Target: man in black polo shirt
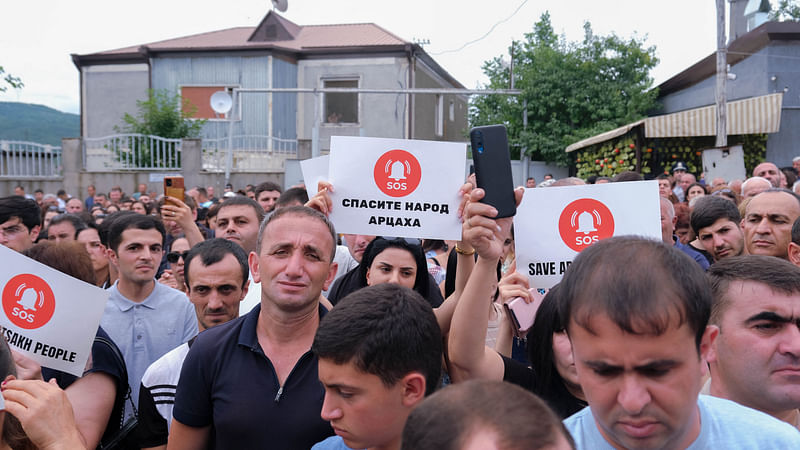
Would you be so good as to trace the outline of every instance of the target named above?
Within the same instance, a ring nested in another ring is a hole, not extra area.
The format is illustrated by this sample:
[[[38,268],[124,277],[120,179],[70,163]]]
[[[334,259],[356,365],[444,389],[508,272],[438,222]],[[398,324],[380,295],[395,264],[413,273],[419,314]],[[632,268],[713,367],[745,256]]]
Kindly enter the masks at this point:
[[[261,304],[244,316],[201,333],[186,357],[177,389],[169,440],[169,449],[226,448],[250,448],[295,449],[307,448],[333,434],[332,427],[320,417],[324,393],[317,374],[317,359],[310,350],[323,310],[319,304],[320,291],[329,285],[336,273],[336,265],[332,263],[336,239],[335,231],[325,216],[307,207],[287,207],[277,211],[261,225],[256,251],[250,254],[249,263],[255,281],[261,282]]]

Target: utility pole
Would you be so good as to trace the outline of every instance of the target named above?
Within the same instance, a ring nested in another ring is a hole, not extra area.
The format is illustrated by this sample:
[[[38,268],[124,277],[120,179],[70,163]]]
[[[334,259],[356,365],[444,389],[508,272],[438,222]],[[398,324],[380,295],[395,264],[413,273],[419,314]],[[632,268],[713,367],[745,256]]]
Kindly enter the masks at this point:
[[[718,148],[723,147],[727,147],[727,115],[726,100],[727,62],[727,49],[725,31],[725,0],[716,0],[717,16],[717,44],[716,67],[716,96],[717,116],[716,139],[715,146]]]

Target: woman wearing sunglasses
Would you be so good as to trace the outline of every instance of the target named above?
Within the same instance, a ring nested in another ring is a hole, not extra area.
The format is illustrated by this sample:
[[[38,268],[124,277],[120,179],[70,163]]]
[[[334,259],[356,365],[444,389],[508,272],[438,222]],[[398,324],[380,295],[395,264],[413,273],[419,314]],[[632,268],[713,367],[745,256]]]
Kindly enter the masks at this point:
[[[184,237],[180,237],[173,241],[170,252],[165,256],[169,264],[169,269],[165,269],[158,281],[168,286],[183,292],[187,291],[184,280],[184,268],[185,258],[190,248],[188,240]]]

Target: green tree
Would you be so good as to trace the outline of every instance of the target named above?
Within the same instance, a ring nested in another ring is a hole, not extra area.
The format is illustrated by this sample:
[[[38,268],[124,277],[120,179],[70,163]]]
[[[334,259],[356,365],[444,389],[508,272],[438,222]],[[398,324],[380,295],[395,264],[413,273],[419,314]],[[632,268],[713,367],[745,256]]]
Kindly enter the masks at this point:
[[[800,20],[800,6],[796,0],[779,0],[776,7],[770,11],[769,19],[773,21],[796,21]]]
[[[644,40],[633,38],[626,40],[615,35],[599,36],[594,34],[588,22],[584,24],[584,39],[580,42],[568,42],[564,36],[557,36],[546,11],[522,41],[513,41],[510,48],[513,60],[515,87],[523,91],[520,96],[475,96],[470,106],[470,121],[472,126],[504,122],[508,128],[510,143],[516,157],[523,148],[534,159],[566,165],[570,161],[564,150],[566,146],[579,140],[639,119],[656,106],[657,91],[652,88],[653,81],[648,72],[658,63],[654,47],[644,47]],[[509,88],[509,66],[500,56],[484,63],[482,69],[490,80],[487,89]],[[527,127],[523,127],[523,111],[527,101]]]
[[[114,128],[119,132],[134,133],[157,136],[165,138],[194,138],[199,137],[206,120],[191,119],[198,109],[187,100],[183,98],[178,93],[172,94],[165,90],[150,90],[148,92],[148,99],[137,101],[138,113],[134,116],[126,112],[123,117],[124,126]]]
[[[20,78],[14,76],[10,74],[5,72],[3,66],[0,66],[0,92],[5,92],[9,87],[17,89],[22,88],[24,85]]]
[[[190,119],[196,112],[197,108],[178,94],[172,94],[166,90],[149,90],[147,100],[137,101],[138,113],[134,116],[126,112],[123,117],[124,126],[114,128],[117,132],[138,134],[149,136],[174,139],[199,137],[206,120]],[[127,144],[113,150],[117,159],[127,165],[138,168],[147,167],[180,167],[180,156],[175,143],[163,142],[152,139],[142,139],[135,137],[127,137]]]

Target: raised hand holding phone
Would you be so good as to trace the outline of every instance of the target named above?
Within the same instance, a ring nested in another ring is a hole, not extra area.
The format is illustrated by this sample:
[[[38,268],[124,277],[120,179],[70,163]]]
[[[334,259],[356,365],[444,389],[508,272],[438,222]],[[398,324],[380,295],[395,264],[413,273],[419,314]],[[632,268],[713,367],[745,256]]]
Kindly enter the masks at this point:
[[[485,196],[481,201],[493,206],[497,211],[495,218],[513,217],[516,213],[516,205],[506,129],[505,125],[490,125],[471,128],[470,135],[477,187],[485,190]]]

